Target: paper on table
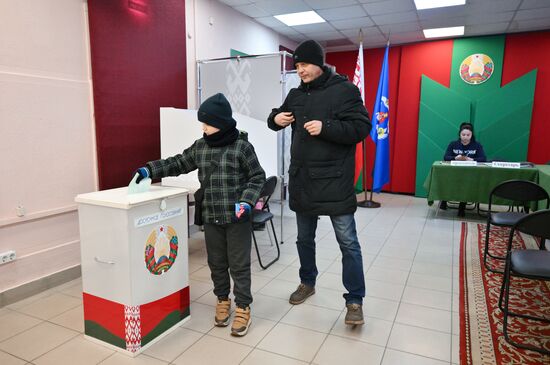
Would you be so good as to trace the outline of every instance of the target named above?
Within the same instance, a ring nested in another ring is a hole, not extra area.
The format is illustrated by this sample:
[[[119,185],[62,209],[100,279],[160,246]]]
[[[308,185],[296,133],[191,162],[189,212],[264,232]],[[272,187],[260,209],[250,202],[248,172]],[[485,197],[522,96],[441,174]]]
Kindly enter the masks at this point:
[[[136,183],[136,181],[139,175],[140,174],[136,173],[128,186],[128,194],[133,194],[146,192],[150,190],[151,183],[151,179],[149,178],[145,178],[140,181],[140,183]]]

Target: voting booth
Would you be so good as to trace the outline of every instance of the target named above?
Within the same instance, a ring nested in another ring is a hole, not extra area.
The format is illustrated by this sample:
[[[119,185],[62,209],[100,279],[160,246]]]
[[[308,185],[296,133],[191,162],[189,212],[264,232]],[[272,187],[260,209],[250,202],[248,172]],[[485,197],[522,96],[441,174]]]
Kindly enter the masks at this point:
[[[85,337],[111,345],[115,348],[132,356],[136,355],[190,317],[190,303],[188,269],[188,259],[187,190],[174,187],[151,186],[148,191],[130,194],[127,187],[78,195],[75,199],[78,205],[81,245],[84,318],[85,324]]]

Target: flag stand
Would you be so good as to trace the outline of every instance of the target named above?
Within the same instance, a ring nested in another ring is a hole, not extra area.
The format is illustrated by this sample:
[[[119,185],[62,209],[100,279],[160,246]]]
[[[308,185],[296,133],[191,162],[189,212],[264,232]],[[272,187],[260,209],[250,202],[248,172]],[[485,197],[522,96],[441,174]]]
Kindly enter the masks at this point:
[[[357,206],[365,208],[377,208],[381,207],[381,203],[372,200],[373,194],[372,186],[371,185],[370,196],[367,200],[367,182],[366,173],[367,169],[366,162],[366,144],[364,139],[362,142],[363,165],[362,184],[363,191],[365,192],[365,200],[357,202]]]

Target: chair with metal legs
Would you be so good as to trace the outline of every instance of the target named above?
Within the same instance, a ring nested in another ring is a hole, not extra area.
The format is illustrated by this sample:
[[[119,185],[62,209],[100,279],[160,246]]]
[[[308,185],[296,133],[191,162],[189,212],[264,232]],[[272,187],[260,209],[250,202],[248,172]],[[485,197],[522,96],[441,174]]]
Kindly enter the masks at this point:
[[[539,347],[524,343],[520,343],[511,339],[508,332],[509,316],[520,317],[535,321],[550,323],[550,317],[541,317],[530,314],[514,312],[510,311],[510,288],[513,277],[518,277],[549,282],[550,280],[550,252],[546,250],[530,250],[524,249],[512,250],[512,246],[515,232],[520,232],[531,235],[541,240],[540,246],[544,246],[545,239],[550,239],[550,210],[546,209],[538,212],[532,213],[520,219],[512,228],[509,236],[503,280],[500,292],[499,303],[499,307],[503,313],[503,332],[506,340],[514,346],[546,354],[550,354],[550,350],[545,348]],[[546,297],[547,303],[539,307],[544,308],[550,308],[550,298]],[[516,302],[514,306],[517,307]]]
[[[261,191],[260,198],[263,202],[263,205],[261,209],[253,209],[252,214],[252,235],[258,259],[259,265],[265,270],[280,258],[280,250],[273,222],[274,215],[270,212],[269,205],[269,201],[277,185],[277,177],[271,175],[266,181]],[[277,252],[277,256],[270,262],[264,265],[262,261],[253,227],[259,225],[264,225],[268,222],[270,223]]]
[[[531,204],[537,203],[541,200],[546,200],[546,209],[549,209],[550,200],[549,196],[545,189],[533,182],[524,180],[509,180],[501,183],[492,189],[489,199],[485,239],[484,255],[483,260],[485,268],[491,272],[500,273],[503,272],[489,265],[489,258],[496,260],[505,260],[506,256],[499,256],[491,252],[489,242],[491,226],[507,227],[511,227],[528,214]],[[512,209],[506,212],[493,212],[492,207],[496,199],[496,203],[509,205],[516,208],[516,212]]]

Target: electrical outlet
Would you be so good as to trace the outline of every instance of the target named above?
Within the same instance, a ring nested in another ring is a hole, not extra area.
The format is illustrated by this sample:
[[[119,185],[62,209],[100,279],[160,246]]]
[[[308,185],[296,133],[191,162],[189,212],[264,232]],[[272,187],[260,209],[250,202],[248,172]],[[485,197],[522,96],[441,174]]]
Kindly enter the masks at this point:
[[[9,250],[0,254],[0,265],[3,264],[13,261],[16,259],[16,252],[13,250]]]

